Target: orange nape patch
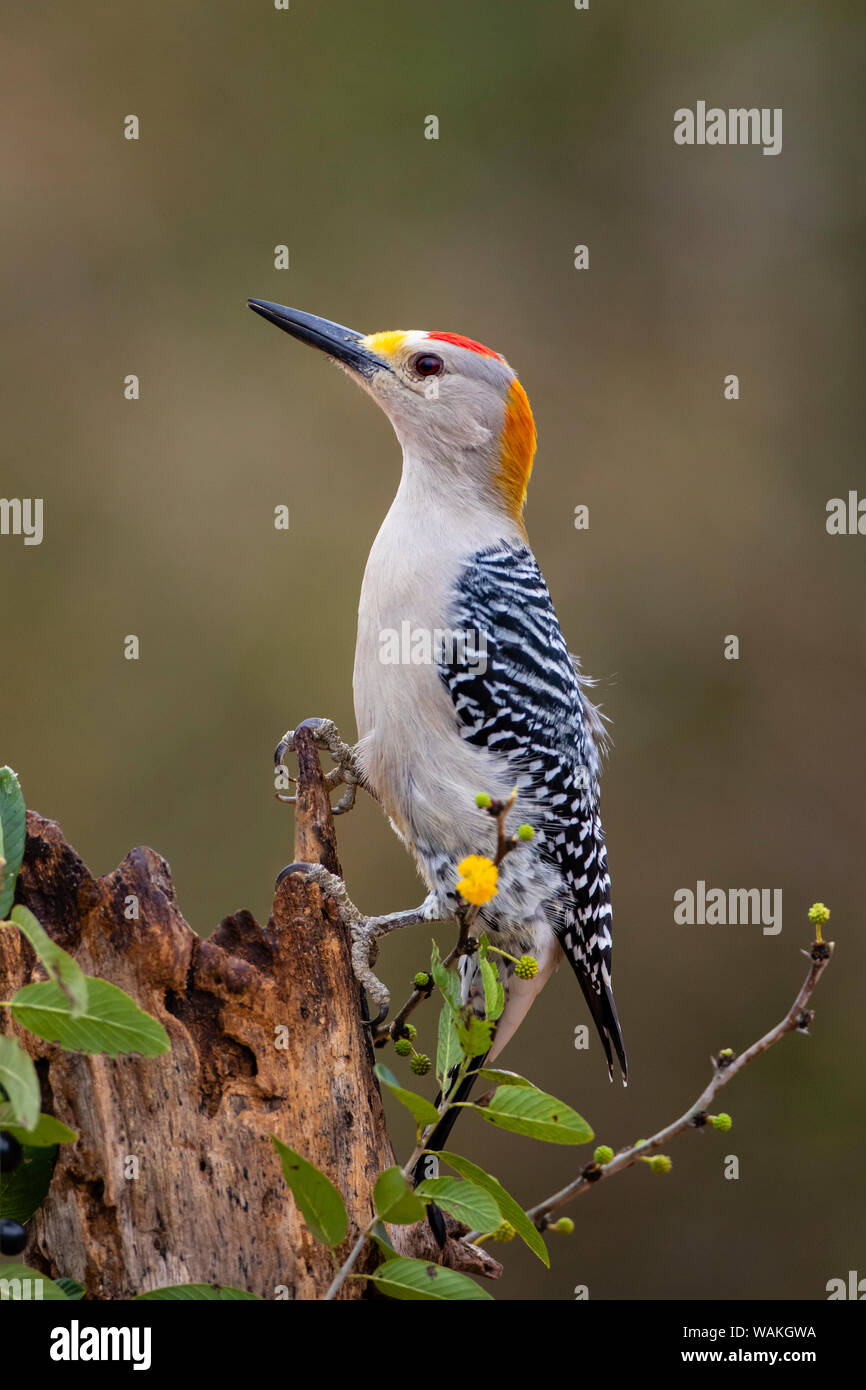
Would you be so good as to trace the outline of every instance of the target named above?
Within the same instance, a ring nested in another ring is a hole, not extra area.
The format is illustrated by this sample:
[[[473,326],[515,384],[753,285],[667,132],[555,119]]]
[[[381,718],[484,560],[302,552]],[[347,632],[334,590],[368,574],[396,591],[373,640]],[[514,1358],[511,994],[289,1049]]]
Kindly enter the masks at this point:
[[[386,359],[399,351],[407,336],[407,330],[391,330],[375,333],[362,339],[363,346],[378,357]]]
[[[535,423],[526,393],[516,377],[511,384],[506,402],[505,421],[501,440],[499,466],[495,481],[504,497],[510,515],[519,521],[523,508],[537,442]]]
[[[426,336],[431,340],[446,342],[469,350],[484,356],[495,358],[500,361],[504,361],[500,354],[478,342],[462,335],[445,332],[428,332]]]

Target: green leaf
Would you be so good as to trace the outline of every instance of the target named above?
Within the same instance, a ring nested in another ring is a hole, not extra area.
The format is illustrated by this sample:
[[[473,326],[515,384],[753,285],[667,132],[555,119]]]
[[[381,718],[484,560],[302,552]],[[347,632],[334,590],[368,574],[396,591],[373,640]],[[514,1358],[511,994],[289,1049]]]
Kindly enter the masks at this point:
[[[380,1218],[392,1224],[410,1225],[425,1218],[425,1206],[415,1195],[401,1169],[395,1165],[384,1171],[377,1181],[374,1191],[374,1203],[376,1212]]]
[[[438,988],[455,1013],[461,1008],[461,981],[456,971],[446,970],[441,962],[438,946],[434,941],[431,959],[431,971]]]
[[[2,854],[5,859],[2,884],[0,891],[0,920],[7,917],[14,898],[15,884],[23,857],[26,835],[26,809],[17,776],[7,765],[0,769],[0,825],[2,829]]]
[[[33,1148],[48,1148],[63,1143],[77,1142],[78,1134],[55,1117],[44,1113],[38,1116],[35,1129],[28,1131],[15,1121],[13,1108],[10,1104],[0,1102],[0,1130],[12,1133],[19,1142]]]
[[[512,1086],[501,1086],[496,1090],[487,1107],[473,1107],[484,1119],[502,1129],[548,1142],[567,1145],[587,1144],[594,1137],[592,1129],[578,1113],[554,1097],[537,1089]]]
[[[478,1075],[494,1082],[498,1085],[515,1086],[537,1089],[532,1082],[516,1073],[495,1068],[479,1068]]]
[[[0,1301],[19,1299],[23,1301],[28,1300],[58,1301],[67,1302],[67,1296],[62,1288],[38,1271],[20,1264],[7,1263],[0,1265]]]
[[[471,1182],[445,1176],[426,1180],[420,1183],[416,1190],[417,1196],[431,1199],[442,1209],[470,1228],[488,1232],[500,1225],[500,1215],[498,1205],[488,1193]]]
[[[444,1088],[451,1071],[460,1064],[462,1053],[454,1013],[448,1001],[443,1003],[439,1017],[436,1068],[436,1072]]]
[[[376,1273],[366,1276],[384,1293],[392,1298],[404,1301],[479,1300],[492,1301],[491,1295],[465,1275],[438,1265],[403,1257],[386,1262]]]
[[[467,1018],[460,1021],[457,1026],[460,1044],[464,1054],[468,1057],[484,1056],[489,1050],[492,1044],[494,1031],[494,1025],[492,1021],[479,1019],[473,1014],[469,1014]]]
[[[87,1003],[85,1011],[79,1018],[72,1018],[68,1001],[61,987],[52,981],[25,986],[11,1000],[13,1018],[41,1038],[60,1043],[66,1050],[89,1053],[106,1053],[114,1058],[120,1053],[136,1052],[146,1057],[155,1056],[170,1050],[169,1038],[161,1024],[142,1010],[124,991],[104,980],[87,976]]]
[[[168,1286],[134,1296],[131,1301],[262,1301],[258,1296],[250,1292],[233,1287],[213,1284],[181,1284],[183,1285]]]
[[[451,1152],[443,1151],[438,1156],[463,1177],[490,1194],[497,1204],[502,1219],[507,1220],[527,1245],[538,1257],[546,1267],[550,1267],[549,1254],[542,1236],[517,1200],[500,1184],[496,1178],[466,1158]]]
[[[69,1277],[61,1277],[56,1280],[56,1285],[63,1290],[68,1300],[73,1301],[79,1301],[84,1298],[85,1292],[85,1288],[75,1280]]]
[[[280,1158],[285,1179],[308,1226],[316,1239],[332,1247],[339,1245],[347,1237],[348,1219],[343,1198],[329,1178],[313,1165],[272,1135],[271,1139]]]
[[[83,1014],[87,1005],[88,995],[87,977],[72,957],[53,941],[29,909],[17,904],[12,910],[10,920],[15,923],[33,948],[49,975],[62,989],[69,1003],[70,1016],[76,1018]]]
[[[35,1128],[40,1111],[40,1092],[37,1074],[33,1062],[14,1037],[0,1035],[0,1081],[6,1093],[13,1114],[17,1123],[27,1131],[31,1131]]]
[[[40,1147],[36,1148],[24,1147],[21,1162],[13,1172],[0,1175],[0,1218],[13,1220],[25,1224],[41,1205],[48,1191],[57,1155],[57,1147]]]
[[[488,1020],[495,1021],[500,1017],[504,1009],[505,999],[504,987],[495,967],[489,960],[484,959],[480,962],[485,1001],[485,1012]]]
[[[375,1075],[412,1114],[418,1125],[425,1126],[437,1123],[440,1117],[438,1111],[429,1100],[401,1086],[396,1077],[384,1064],[378,1063],[374,1068]]]
[[[489,959],[489,938],[483,933],[480,939],[478,955],[480,964],[485,1001],[485,1013],[488,1020],[495,1021],[500,1017],[503,1011],[505,1002],[504,986],[500,978],[496,964]]]
[[[399,1257],[388,1235],[386,1228],[382,1222],[378,1221],[369,1233],[369,1237],[377,1247],[384,1261]]]

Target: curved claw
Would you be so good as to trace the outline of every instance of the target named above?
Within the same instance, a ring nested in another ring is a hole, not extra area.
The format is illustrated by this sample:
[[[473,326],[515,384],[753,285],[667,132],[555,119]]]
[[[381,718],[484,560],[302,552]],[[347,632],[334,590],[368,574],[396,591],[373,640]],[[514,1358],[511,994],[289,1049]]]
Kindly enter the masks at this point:
[[[389,1011],[389,1005],[386,1003],[381,1006],[375,1019],[367,1019],[362,1012],[361,1019],[364,1026],[371,1027],[375,1032],[385,1020]]]

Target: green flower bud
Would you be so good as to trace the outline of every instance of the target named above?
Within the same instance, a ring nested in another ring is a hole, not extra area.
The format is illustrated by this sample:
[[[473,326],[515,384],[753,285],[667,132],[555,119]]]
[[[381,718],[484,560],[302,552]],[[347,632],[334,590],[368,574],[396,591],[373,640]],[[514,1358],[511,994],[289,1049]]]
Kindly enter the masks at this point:
[[[529,980],[534,979],[538,972],[538,964],[536,959],[530,955],[522,955],[515,968],[515,974],[519,980]]]
[[[481,792],[476,795],[475,802],[476,806],[480,809],[488,809],[491,805],[491,798],[489,794],[484,792]]]
[[[506,1243],[514,1239],[516,1234],[515,1228],[507,1221],[503,1220],[497,1229],[491,1233],[491,1238],[497,1242]]]
[[[613,1149],[605,1145],[600,1145],[595,1149],[593,1157],[595,1163],[602,1166],[610,1162],[614,1157],[614,1153]]]
[[[411,1041],[407,1038],[401,1037],[395,1041],[395,1051],[398,1056],[403,1057],[407,1057],[412,1055],[413,1049]]]
[[[661,1154],[657,1154],[648,1160],[652,1171],[659,1174],[666,1174],[670,1172],[672,1168],[672,1161],[668,1156]]]
[[[730,1115],[726,1113],[721,1113],[711,1118],[713,1126],[716,1130],[723,1132],[729,1131],[732,1127],[732,1119]]]
[[[569,1235],[573,1234],[575,1227],[573,1220],[567,1217],[562,1217],[549,1228],[561,1234]]]
[[[535,832],[532,826],[526,824],[519,826],[516,833],[518,840],[525,842],[529,842],[534,838]]]
[[[426,989],[430,983],[430,977],[428,973],[423,971],[418,971],[414,977],[414,984],[417,989]]]
[[[408,1022],[403,1023],[404,1036],[413,1041],[417,1036],[417,1028],[412,1024]]]
[[[413,1074],[417,1076],[424,1076],[430,1071],[431,1065],[431,1060],[427,1055],[418,1053],[412,1056],[410,1067]]]
[[[830,916],[830,911],[823,903],[819,902],[812,905],[808,912],[808,919],[814,925],[819,927],[825,924],[828,920]]]

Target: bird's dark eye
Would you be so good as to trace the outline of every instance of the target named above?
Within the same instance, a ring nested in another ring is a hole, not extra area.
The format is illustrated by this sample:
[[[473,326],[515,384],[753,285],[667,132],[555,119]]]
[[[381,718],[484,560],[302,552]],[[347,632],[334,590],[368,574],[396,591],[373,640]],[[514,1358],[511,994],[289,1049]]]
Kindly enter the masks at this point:
[[[412,360],[411,366],[415,373],[422,377],[430,377],[441,373],[444,365],[440,357],[431,353],[419,353]]]

